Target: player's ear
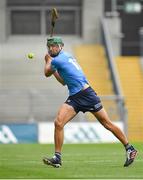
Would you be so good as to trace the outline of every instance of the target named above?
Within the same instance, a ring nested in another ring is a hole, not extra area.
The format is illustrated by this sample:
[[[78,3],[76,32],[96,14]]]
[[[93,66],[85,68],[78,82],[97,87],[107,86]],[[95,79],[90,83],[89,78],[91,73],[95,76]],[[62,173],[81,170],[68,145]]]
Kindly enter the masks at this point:
[[[60,50],[64,47],[61,45],[59,45]]]

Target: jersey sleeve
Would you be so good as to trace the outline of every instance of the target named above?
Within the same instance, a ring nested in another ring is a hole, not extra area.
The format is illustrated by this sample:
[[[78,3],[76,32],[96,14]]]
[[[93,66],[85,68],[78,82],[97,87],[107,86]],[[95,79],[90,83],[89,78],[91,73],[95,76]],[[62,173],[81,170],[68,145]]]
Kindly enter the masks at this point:
[[[52,70],[54,70],[54,71],[58,70],[59,66],[59,62],[55,59],[53,59],[51,63]]]

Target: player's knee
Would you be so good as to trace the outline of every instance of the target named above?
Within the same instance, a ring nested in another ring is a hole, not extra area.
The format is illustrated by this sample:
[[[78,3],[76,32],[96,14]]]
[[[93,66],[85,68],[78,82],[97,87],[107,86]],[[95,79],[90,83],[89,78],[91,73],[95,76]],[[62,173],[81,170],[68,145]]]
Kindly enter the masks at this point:
[[[103,122],[103,125],[107,130],[111,131],[112,129],[112,124],[109,120],[109,122],[107,121],[106,120],[104,124]]]
[[[112,130],[112,126],[109,124],[105,124],[104,126],[107,130],[111,131]]]
[[[59,119],[61,118],[58,118],[56,119],[54,125],[55,123],[55,128],[59,129],[63,129],[64,126],[61,120]]]

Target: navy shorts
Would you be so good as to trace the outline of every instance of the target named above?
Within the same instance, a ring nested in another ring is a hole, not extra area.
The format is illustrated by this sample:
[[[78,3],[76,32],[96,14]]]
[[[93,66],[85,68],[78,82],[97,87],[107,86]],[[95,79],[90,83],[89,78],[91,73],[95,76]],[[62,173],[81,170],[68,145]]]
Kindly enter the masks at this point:
[[[73,95],[68,97],[68,99],[64,102],[67,104],[73,107],[76,113],[79,113],[77,112],[82,111],[84,113],[88,111],[91,112],[96,112],[102,109],[103,107],[101,103],[101,102],[100,98],[99,98],[94,90],[90,87],[87,88],[87,89],[79,91],[79,92]]]

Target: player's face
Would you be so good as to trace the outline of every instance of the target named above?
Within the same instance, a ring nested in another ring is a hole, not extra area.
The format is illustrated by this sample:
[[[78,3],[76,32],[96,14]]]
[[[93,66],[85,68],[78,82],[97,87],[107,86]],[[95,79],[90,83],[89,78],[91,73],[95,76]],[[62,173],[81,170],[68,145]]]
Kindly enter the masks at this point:
[[[48,46],[48,52],[50,55],[50,56],[54,57],[58,55],[62,48],[60,45],[56,45],[55,44]]]

